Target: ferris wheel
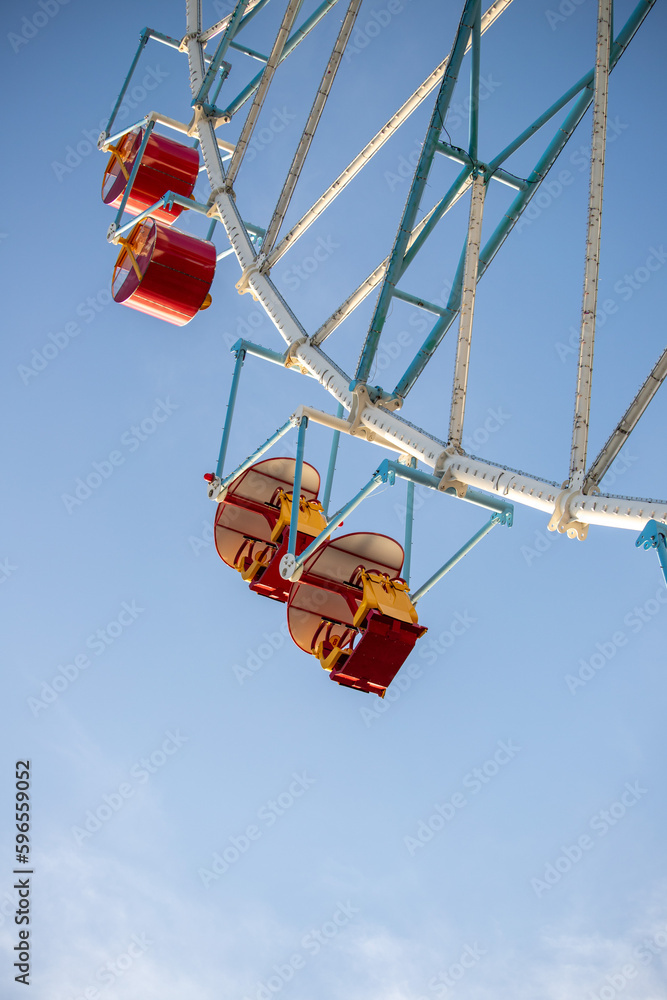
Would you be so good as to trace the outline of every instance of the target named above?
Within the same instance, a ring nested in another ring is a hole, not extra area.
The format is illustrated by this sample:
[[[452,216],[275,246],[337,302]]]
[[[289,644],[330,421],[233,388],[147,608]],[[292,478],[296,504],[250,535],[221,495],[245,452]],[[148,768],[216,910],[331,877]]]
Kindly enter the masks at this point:
[[[505,14],[513,0],[465,0],[450,51],[288,231],[284,223],[297,185],[308,165],[308,154],[355,27],[362,0],[341,0],[340,28],[319,80],[311,81],[312,104],[272,214],[260,226],[246,222],[254,206],[237,203],[235,187],[278,67],[339,3],[325,0],[300,22],[302,0],[272,0],[282,16],[270,52],[263,54],[243,43],[243,31],[269,4],[269,0],[239,0],[230,12],[206,28],[200,2],[186,0],[186,33],[180,39],[146,28],[98,148],[111,154],[103,180],[103,200],[118,211],[106,238],[121,247],[111,284],[115,301],[181,326],[211,304],[210,290],[218,259],[236,256],[236,289],[258,301],[285,344],[282,352],[241,338],[236,345],[227,415],[216,470],[206,475],[208,497],[216,502],[216,547],[225,564],[237,570],[253,592],[286,605],[291,636],[303,651],[313,654],[338,684],[382,696],[425,629],[417,619],[416,602],[497,524],[511,527],[515,503],[547,514],[550,529],[584,541],[590,525],[640,531],[636,545],[655,548],[667,580],[667,502],[603,494],[599,485],[667,375],[667,353],[665,349],[594,459],[588,453],[606,144],[609,77],[656,1],[640,0],[621,29],[613,26],[613,0],[598,0],[596,43],[589,70],[494,156],[483,160],[479,153],[481,37]],[[582,306],[569,471],[565,481],[543,479],[466,453],[463,441],[477,285],[591,106],[593,122]],[[405,203],[396,207],[397,233],[382,260],[315,331],[301,321],[272,278],[273,268],[428,98],[434,103]],[[333,414],[305,405],[284,415],[278,430],[234,470],[224,470],[242,367],[249,354],[319,381],[337,404]],[[419,588],[410,588],[410,561],[415,484],[486,509],[488,517],[471,539]],[[142,52],[152,38],[187,55],[191,96],[187,123],[153,111],[136,123],[114,132],[115,119]],[[403,277],[452,208],[463,198],[469,203],[467,230],[447,301],[438,304],[402,288]],[[430,330],[394,388],[370,384],[387,317],[394,301],[406,302],[429,318]],[[457,336],[448,428],[424,429],[404,418],[411,393],[451,327]],[[408,492],[404,543],[373,532],[339,533],[340,524],[379,484],[391,484],[406,479]],[[341,433],[393,452],[339,511],[328,513],[338,445]],[[335,362],[335,332],[372,293],[377,298],[354,372]],[[453,145],[446,119],[469,52],[470,120],[466,148]],[[334,432],[322,496],[318,470],[303,460],[308,423],[320,424]],[[487,192],[498,184],[511,188],[514,198],[484,243],[481,236]],[[261,61],[262,69],[235,97],[227,100],[231,56]],[[531,172],[512,170],[512,156],[551,122],[552,127]],[[184,211],[199,212],[211,221],[205,239],[198,239],[172,225]],[[295,458],[263,457],[292,429],[299,429]],[[461,166],[453,183],[441,190],[433,166],[441,156]],[[246,115],[236,143],[222,139],[225,124]],[[195,183],[204,170],[211,190],[205,202],[193,199]],[[229,244],[219,252],[212,239],[219,226]]]

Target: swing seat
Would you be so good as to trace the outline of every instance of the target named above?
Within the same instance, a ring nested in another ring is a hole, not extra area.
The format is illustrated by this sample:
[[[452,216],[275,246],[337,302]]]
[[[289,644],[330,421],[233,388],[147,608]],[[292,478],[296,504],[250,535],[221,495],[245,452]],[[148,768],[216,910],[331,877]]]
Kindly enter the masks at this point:
[[[115,301],[178,326],[183,326],[201,310],[207,308],[211,302],[209,291],[214,276],[216,263],[216,249],[212,242],[198,239],[190,235],[147,218],[133,228],[127,240],[121,240],[122,248],[115,265],[112,282],[112,293]]]
[[[196,148],[186,146],[152,132],[147,142],[125,209],[131,215],[135,216],[147,210],[170,190],[186,198],[192,197],[199,170],[199,154]],[[106,167],[102,187],[102,200],[113,208],[119,208],[133,168],[144,134],[143,128],[128,133],[121,138],[117,146],[111,147],[111,156]],[[169,210],[163,207],[154,210],[150,216],[167,225],[171,225],[184,209],[175,203]]]
[[[283,603],[287,601],[291,584],[279,575],[280,560],[287,551],[293,499],[292,494],[296,462],[293,458],[275,458],[262,461],[252,466],[232,481],[223,500],[218,506],[215,522],[215,542],[218,553],[225,563],[238,571],[254,592]],[[320,476],[315,467],[303,462],[296,550],[297,556],[327,524],[317,498],[320,484]]]
[[[376,533],[355,533],[339,537],[323,545],[305,562],[301,578],[291,586],[287,611],[290,634],[299,647],[317,657],[323,668],[330,671],[330,678],[339,684],[382,696],[426,628],[419,625],[405,582],[398,576],[403,565],[404,551],[396,540]]]

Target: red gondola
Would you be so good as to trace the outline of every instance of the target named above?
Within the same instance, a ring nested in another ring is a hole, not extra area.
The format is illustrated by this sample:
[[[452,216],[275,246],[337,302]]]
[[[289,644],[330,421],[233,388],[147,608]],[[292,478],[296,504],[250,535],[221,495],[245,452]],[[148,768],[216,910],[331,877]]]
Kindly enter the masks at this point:
[[[199,152],[195,149],[181,144],[151,132],[126,205],[126,211],[131,215],[138,215],[154,204],[169,190],[190,199],[195,186],[199,169]],[[104,203],[116,209],[120,206],[144,133],[142,128],[126,134],[113,149],[103,177],[102,196]],[[170,226],[184,209],[175,203],[171,209],[159,208],[151,216]]]
[[[218,553],[226,564],[238,570],[254,592],[285,603],[289,596],[290,582],[282,578],[279,571],[280,560],[287,551],[292,504],[292,494],[296,461],[291,458],[273,458],[256,463],[231,482],[223,501],[219,503],[215,521],[215,542]],[[296,549],[297,556],[327,524],[321,506],[317,499],[321,479],[316,469],[304,461],[302,470],[301,493]]]
[[[292,638],[300,648],[316,656],[324,668],[330,671],[330,678],[340,684],[382,697],[419,638],[428,630],[420,626],[405,583],[398,575],[402,567],[404,554],[399,542],[384,535],[356,533],[340,537],[323,545],[305,562],[300,580],[292,585],[288,602],[288,624]]]
[[[209,290],[214,276],[216,263],[216,248],[212,242],[201,240],[148,218],[135,226],[127,240],[122,240],[123,247],[116,261],[112,282],[112,293],[115,301],[179,326],[188,323],[199,310],[207,308],[211,301]]]

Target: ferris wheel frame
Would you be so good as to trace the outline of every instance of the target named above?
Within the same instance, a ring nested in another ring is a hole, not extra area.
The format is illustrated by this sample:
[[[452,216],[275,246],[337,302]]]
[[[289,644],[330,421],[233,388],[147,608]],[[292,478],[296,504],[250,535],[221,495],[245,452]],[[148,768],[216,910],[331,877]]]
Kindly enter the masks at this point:
[[[218,466],[207,487],[210,499],[222,500],[229,481],[291,428],[313,421],[333,429],[335,445],[341,432],[398,452],[402,463],[388,463],[412,483],[417,480],[416,460],[433,470],[427,485],[465,499],[481,495],[504,507],[517,502],[550,516],[549,528],[583,540],[590,524],[640,531],[655,522],[653,535],[645,531],[637,543],[664,549],[667,502],[602,494],[598,485],[667,375],[667,349],[662,354],[595,459],[589,465],[587,452],[604,173],[608,77],[656,1],[641,0],[613,38],[613,0],[598,0],[595,65],[489,162],[480,161],[477,150],[481,38],[513,1],[495,0],[482,15],[481,0],[465,0],[451,51],[280,241],[280,230],[362,1],[350,0],[273,215],[266,229],[245,222],[237,205],[233,186],[277,68],[339,0],[324,0],[300,26],[294,27],[303,0],[288,0],[271,52],[265,56],[238,42],[238,34],[271,0],[239,0],[230,13],[205,30],[200,0],[186,0],[186,35],[178,40],[146,28],[99,147],[105,149],[136,124],[112,136],[113,122],[143,48],[151,37],[187,54],[194,117],[187,125],[153,111],[145,119],[145,141],[156,121],[198,140],[211,189],[207,204],[184,204],[212,219],[208,237],[220,222],[231,247],[218,257],[234,254],[242,271],[236,290],[250,294],[263,308],[287,346],[283,353],[241,340],[235,347],[236,362]],[[593,132],[584,292],[569,477],[563,482],[542,479],[465,453],[461,445],[477,284],[592,104]],[[437,86],[437,97],[393,247],[386,258],[313,334],[308,333],[270,277],[272,268]],[[242,363],[248,353],[314,377],[339,404],[336,415],[303,406],[240,468],[223,478],[223,468]],[[469,190],[471,194],[468,229],[449,300],[443,307],[401,290],[397,283],[442,218]],[[399,415],[404,401],[457,317],[459,325],[448,439],[438,438]],[[367,384],[391,299],[403,300],[435,316],[435,325],[393,391]],[[375,288],[379,295],[354,377],[342,370],[321,345]],[[458,149],[441,137],[464,54],[472,52],[470,79],[470,128],[468,150]],[[216,104],[229,67],[224,58],[232,48],[264,63],[264,69],[223,109]],[[568,105],[566,115],[527,178],[511,172],[502,164]],[[416,219],[431,167],[438,154],[460,163],[463,169],[450,187],[418,223]],[[501,183],[517,191],[513,203],[484,245],[480,242],[485,193],[490,183]],[[227,122],[253,99],[237,143],[224,142],[215,128]],[[138,219],[121,226],[124,203],[107,237],[113,243]],[[298,572],[298,560],[285,567],[287,578]],[[214,52],[205,51],[211,40],[218,39]]]

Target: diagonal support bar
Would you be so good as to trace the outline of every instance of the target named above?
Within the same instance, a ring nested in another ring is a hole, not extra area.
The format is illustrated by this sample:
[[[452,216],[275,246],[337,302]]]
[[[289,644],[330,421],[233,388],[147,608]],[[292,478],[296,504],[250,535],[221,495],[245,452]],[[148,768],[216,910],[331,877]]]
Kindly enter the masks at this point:
[[[396,131],[421,104],[442,79],[449,62],[448,55],[436,68],[342,172],[311,208],[292,228],[270,254],[266,267],[272,267],[322,213],[328,206],[345,188]],[[482,34],[490,27],[510,4],[513,0],[495,0],[481,18],[481,30]]]
[[[221,480],[230,436],[233,417],[241,373],[245,358],[246,353],[244,349],[239,349],[236,354],[236,358],[226,416],[216,470],[216,477]]]
[[[667,349],[665,349],[623,416],[586,474],[583,491],[589,493],[592,486],[597,486],[612,464],[638,422],[667,376]]]
[[[458,339],[455,363],[448,441],[456,450],[460,450],[461,446],[469,370],[473,322],[484,204],[486,186],[482,175],[478,174],[473,180],[462,290]]]
[[[328,516],[328,510],[331,496],[341,430],[334,430],[331,447],[329,462],[322,503],[323,508],[326,516]],[[339,403],[337,409],[336,418],[341,420],[344,413],[344,409],[343,405]]]
[[[494,514],[487,523],[472,536],[467,543],[463,546],[428,580],[418,590],[411,594],[411,599],[414,605],[434,586],[480,541],[498,524],[503,523],[502,515]]]
[[[391,300],[393,289],[403,269],[403,260],[414,225],[436,149],[436,145],[441,133],[472,27],[480,4],[480,0],[466,0],[449,61],[435,104],[407,201],[391,253],[387,270],[370,327],[363,347],[355,378],[365,382],[369,375]]]
[[[155,124],[154,120],[150,120],[146,126],[136,157],[125,188],[121,202],[119,206],[114,225],[119,226],[136,177],[149,139]]]
[[[222,65],[229,46],[241,25],[241,21],[250,0],[239,0],[227,24],[221,39],[198,92],[192,100],[192,106],[206,102],[210,89],[219,70]]]
[[[351,0],[320,83],[309,115],[267,231],[261,251],[268,254],[273,246],[285,216],[317,128],[355,22],[362,0]]]
[[[283,54],[290,30],[302,4],[303,0],[289,0],[286,11],[279,29],[268,61],[262,73],[253,102],[244,124],[227,171],[226,180],[227,187],[231,188],[236,177],[274,75]]]
[[[219,501],[224,499],[224,492],[227,486],[238,476],[249,468],[283,437],[294,425],[291,418],[272,435],[265,442],[232,472],[217,484],[217,490],[214,488],[209,490],[209,497]]]
[[[280,570],[281,576],[285,579],[297,579],[305,562],[330,536],[341,522],[345,518],[374,490],[383,482],[382,472],[378,470],[369,481],[352,500],[333,516],[327,526],[297,558],[288,554],[281,559]]]
[[[589,86],[583,86],[583,91],[565,118],[533,170],[527,179],[527,188],[518,194],[481,251],[478,278],[482,276],[509,234],[584,115],[593,100],[593,94]],[[394,390],[394,395],[404,399],[408,394],[445,335],[458,310],[458,298],[460,291],[455,285],[447,306],[455,311],[450,322],[439,321],[429,334],[417,354]],[[640,0],[620,32],[613,46],[610,68],[613,69],[653,6],[656,0]],[[492,167],[510,154],[506,150],[488,164]],[[519,145],[526,141],[532,133],[526,129]],[[579,83],[567,93],[577,92]]]
[[[316,346],[320,344],[350,315],[381,281],[386,273],[389,262],[388,256],[368,277],[334,312],[313,335],[312,342]],[[409,257],[413,247],[421,240],[425,233],[430,232],[438,220],[457,203],[470,185],[470,168],[465,168],[459,175],[444,198],[415,226],[410,238],[407,257]]]

